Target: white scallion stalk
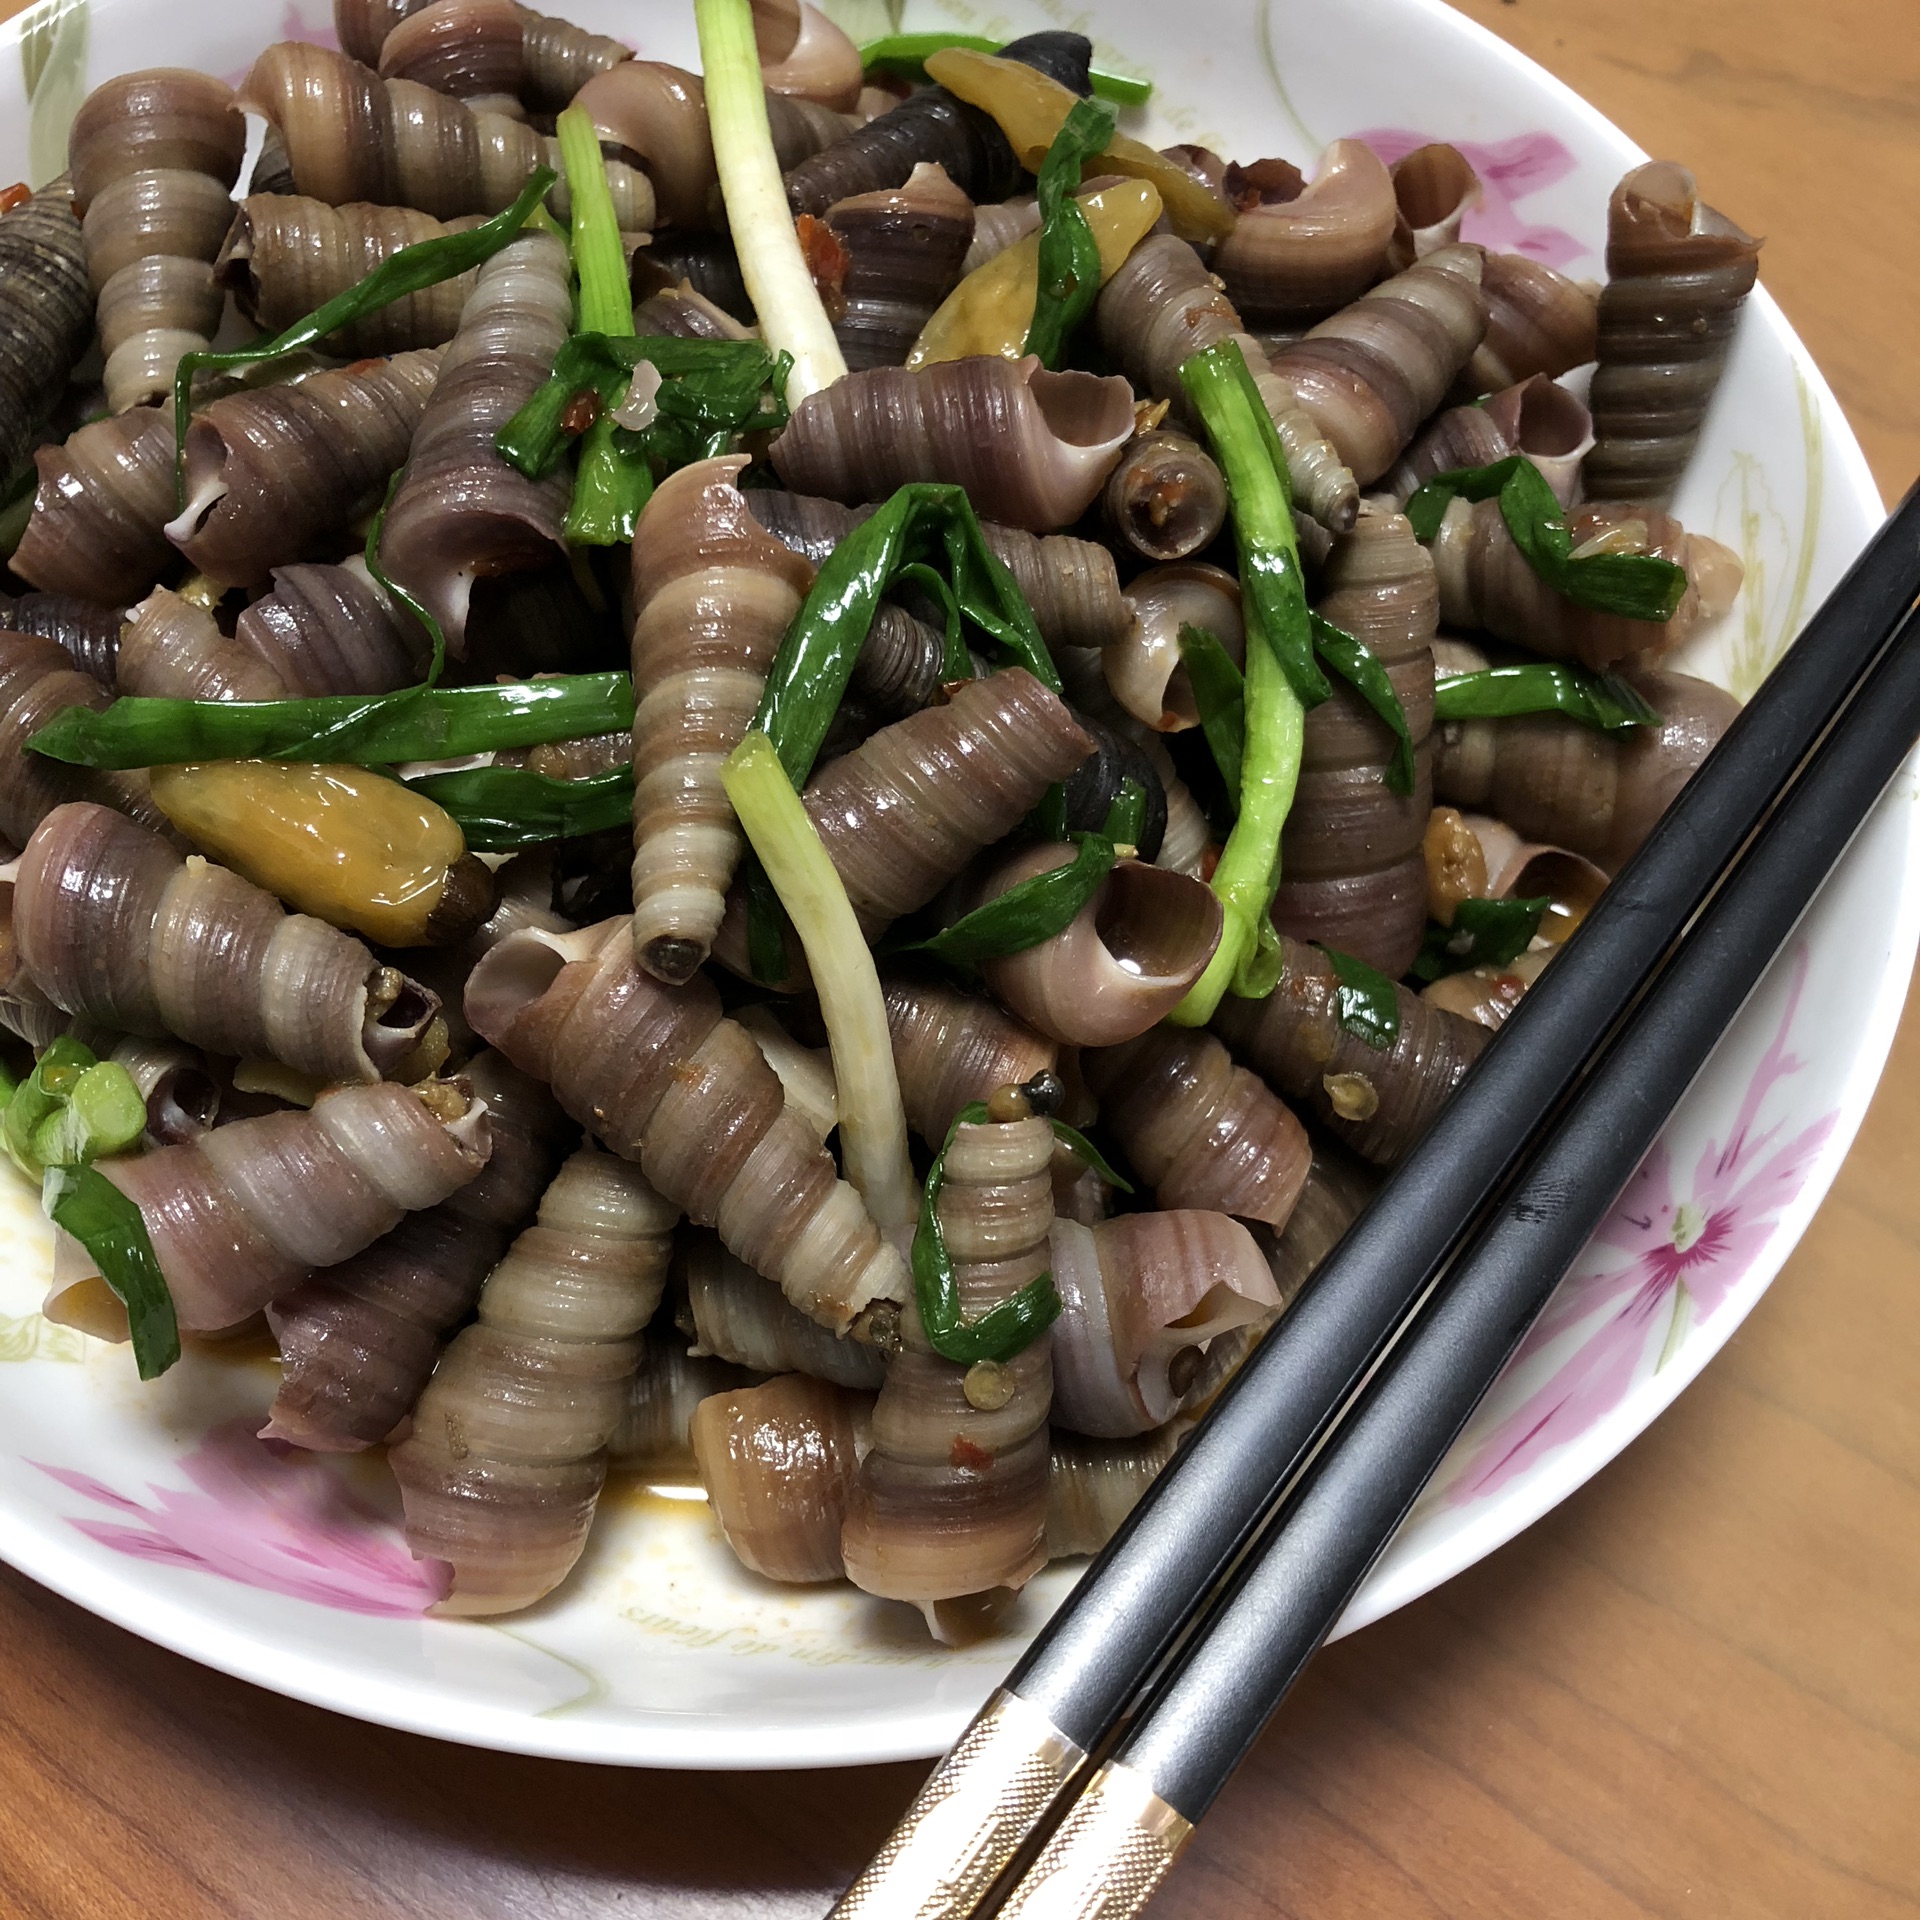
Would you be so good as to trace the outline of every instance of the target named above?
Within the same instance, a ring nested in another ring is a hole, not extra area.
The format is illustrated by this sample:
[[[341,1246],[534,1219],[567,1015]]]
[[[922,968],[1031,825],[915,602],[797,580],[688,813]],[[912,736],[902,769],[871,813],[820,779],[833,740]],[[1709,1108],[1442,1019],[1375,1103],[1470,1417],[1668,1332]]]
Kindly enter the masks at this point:
[[[723,784],[740,823],[802,941],[826,1026],[838,1092],[838,1117],[845,1172],[884,1235],[912,1229],[920,1198],[909,1158],[906,1123],[882,991],[872,955],[841,881],[768,736],[750,731],[722,767]]]
[[[769,125],[750,0],[694,0],[711,137],[729,225],[745,283],[769,351],[791,353],[794,364],[786,389],[793,405],[845,376],[847,367],[804,258],[786,199]]]

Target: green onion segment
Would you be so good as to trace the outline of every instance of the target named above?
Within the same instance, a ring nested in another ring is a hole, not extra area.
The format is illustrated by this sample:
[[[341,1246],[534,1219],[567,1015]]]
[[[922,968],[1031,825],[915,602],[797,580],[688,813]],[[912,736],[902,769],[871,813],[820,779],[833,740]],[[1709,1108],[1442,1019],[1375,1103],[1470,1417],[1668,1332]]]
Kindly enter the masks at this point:
[[[821,566],[805,601],[774,659],[752,727],[771,739],[796,789],[804,784],[841,700],[885,587],[909,567],[943,559],[959,611],[1000,651],[1058,693],[1062,683],[1014,577],[987,546],[964,488],[940,482],[906,484],[838,544]]]
[[[1186,667],[1204,737],[1227,790],[1230,805],[1236,810],[1241,782],[1245,729],[1245,690],[1243,673],[1211,630],[1184,622],[1177,637],[1182,660]]]
[[[1114,136],[1117,118],[1112,106],[1097,100],[1081,100],[1071,109],[1055,137],[1037,175],[1037,200],[1041,219],[1034,314],[1024,344],[1024,351],[1038,356],[1046,368],[1058,369],[1072,333],[1091,309],[1102,280],[1099,244],[1075,195],[1086,160],[1104,151]]]
[[[180,1340],[174,1306],[139,1208],[93,1166],[49,1167],[43,1183],[43,1207],[56,1226],[71,1234],[87,1251],[110,1290],[126,1307],[137,1372],[143,1381],[162,1374],[180,1358]]]
[[[89,1048],[68,1036],[60,1036],[45,1048],[29,1075],[10,1090],[0,1122],[0,1139],[20,1170],[37,1180],[48,1166],[72,1166],[123,1151],[138,1141],[146,1127],[146,1103],[127,1070],[115,1062],[101,1062]]]
[[[844,887],[769,738],[750,730],[722,767],[722,781],[742,828],[802,942],[828,1034],[839,1098],[839,1130],[845,1172],[883,1233],[911,1225],[916,1210],[904,1112],[883,995],[872,955]]]
[[[110,1289],[126,1308],[139,1378],[153,1379],[179,1359],[180,1345],[173,1304],[139,1208],[91,1166],[94,1159],[126,1151],[140,1140],[147,1123],[146,1102],[128,1071],[116,1062],[99,1060],[89,1048],[64,1035],[47,1046],[26,1078],[15,1085],[0,1075],[0,1141],[23,1172],[41,1183],[43,1208],[56,1225],[81,1242]]]
[[[790,358],[770,355],[758,341],[685,340],[669,336],[616,336],[581,331],[562,344],[552,373],[496,435],[495,449],[520,472],[537,481],[553,471],[577,436],[567,423],[575,402],[586,394],[604,409],[618,407],[640,362],[651,364],[662,376],[653,423],[640,430],[615,429],[617,445],[645,458],[656,480],[684,464],[732,451],[737,434],[775,432],[788,420],[783,394]]]
[[[1068,927],[1107,878],[1117,860],[1116,843],[1105,835],[1081,833],[1070,836],[1075,850],[1071,859],[1046,871],[1028,877],[933,936],[903,949],[959,966],[976,967],[980,961],[1007,956],[1039,946]]]
[[[184,458],[194,377],[202,371],[225,371],[276,358],[311,345],[406,296],[470,270],[499,252],[521,231],[559,177],[548,167],[536,168],[512,205],[475,228],[405,247],[351,287],[273,337],[231,350],[200,349],[182,356],[174,380],[177,497],[184,506]]]
[[[384,499],[369,527],[363,551],[364,564],[375,583],[422,628],[427,635],[430,649],[428,669],[423,684],[427,689],[436,685],[443,671],[447,652],[445,634],[435,615],[414,595],[391,578],[381,562],[379,550],[387,515],[404,477],[404,467],[391,476]],[[410,698],[420,689],[404,689],[392,697],[398,699]]]
[[[1536,466],[1523,455],[1514,454],[1484,467],[1452,470],[1435,477],[1409,498],[1404,511],[1419,540],[1432,541],[1454,497],[1477,501],[1498,496],[1503,522],[1526,561],[1547,584],[1577,605],[1627,618],[1664,624],[1676,611],[1688,585],[1684,568],[1651,554],[1595,554],[1575,559],[1565,510]]]
[[[1190,357],[1180,366],[1181,379],[1204,424],[1228,484],[1240,560],[1242,597],[1258,615],[1261,630],[1302,706],[1319,705],[1332,691],[1313,658],[1313,636],[1297,543],[1285,457],[1239,347],[1229,339]]]
[[[1538,661],[1437,677],[1435,691],[1435,721],[1498,719],[1555,711],[1593,728],[1612,731],[1659,724],[1661,716],[1630,683],[1615,673],[1598,674],[1565,663]]]
[[[1057,1140],[1066,1146],[1106,1183],[1129,1195],[1135,1191],[1133,1185],[1119,1173],[1085,1135],[1063,1121],[1049,1116],[1049,1124]]]
[[[269,702],[228,702],[122,697],[102,711],[69,708],[28,741],[35,752],[72,764],[119,769],[208,761],[265,758],[377,766],[444,759],[630,729],[635,711],[630,677],[623,673],[596,673],[448,689],[415,687],[380,696],[342,695]]]
[[[1205,972],[1169,1018],[1181,1025],[1205,1025],[1230,987],[1256,984],[1240,970],[1257,955],[1278,875],[1281,831],[1297,786],[1304,735],[1305,700],[1299,674],[1318,700],[1330,691],[1314,666],[1309,622],[1282,456],[1238,348],[1229,341],[1191,357],[1181,367],[1181,377],[1204,423],[1228,483],[1240,556],[1247,644],[1244,680],[1244,735],[1236,817],[1210,883],[1223,908],[1223,937]],[[1288,638],[1283,648],[1273,627],[1284,622]]]
[[[1384,664],[1363,644],[1316,613],[1310,616],[1316,656],[1351,687],[1393,734],[1395,743],[1385,776],[1386,786],[1396,794],[1411,795],[1415,781],[1414,751],[1408,722]]]
[[[957,33],[914,33],[889,35],[860,47],[863,68],[916,80],[925,79],[924,62],[931,54],[953,47],[998,54],[1006,43],[985,36]],[[1143,104],[1150,98],[1154,87],[1149,79],[1119,73],[1095,66],[1089,75],[1095,95],[1122,105]]]
[[[1452,926],[1429,925],[1422,948],[1411,969],[1413,977],[1426,982],[1482,965],[1505,966],[1527,949],[1552,901],[1548,896],[1533,898],[1469,898],[1456,903]]]
[[[557,779],[520,768],[486,767],[413,777],[405,784],[440,805],[460,826],[469,851],[503,851],[625,827],[632,819],[633,781],[630,767],[620,767],[580,780]]]
[[[791,391],[796,404],[845,376],[847,366],[800,246],[772,141],[749,0],[695,0],[694,8],[702,58],[709,127],[730,232],[748,294],[769,347],[792,355]]]
[[[632,337],[634,330],[630,283],[599,136],[588,112],[572,105],[557,115],[556,128],[567,179],[571,217],[568,243],[578,283],[578,314],[581,331],[609,337]],[[585,431],[565,525],[570,545],[608,545],[631,540],[640,513],[653,489],[653,469],[641,450],[621,442],[615,423],[603,411]]]
[[[1370,965],[1353,956],[1323,946],[1319,949],[1331,966],[1337,978],[1336,1009],[1339,1025],[1371,1047],[1382,1052],[1390,1049],[1398,1039],[1400,1022],[1396,984]]]
[[[976,1101],[960,1110],[931,1166],[919,1206],[911,1259],[917,1305],[929,1341],[942,1356],[963,1366],[985,1361],[1005,1362],[1026,1347],[1058,1317],[1062,1305],[1050,1273],[1042,1273],[973,1322],[962,1317],[953,1265],[937,1212],[947,1156],[961,1125],[986,1122],[987,1105]],[[1075,1152],[1092,1150],[1075,1137]]]

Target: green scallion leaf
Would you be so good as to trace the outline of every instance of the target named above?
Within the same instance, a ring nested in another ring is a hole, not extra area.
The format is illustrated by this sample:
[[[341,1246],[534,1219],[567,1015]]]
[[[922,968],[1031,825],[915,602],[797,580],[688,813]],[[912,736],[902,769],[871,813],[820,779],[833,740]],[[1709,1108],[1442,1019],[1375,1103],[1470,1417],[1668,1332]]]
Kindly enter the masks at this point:
[[[592,395],[603,409],[618,406],[641,362],[651,364],[662,376],[656,421],[633,436],[643,445],[656,479],[693,460],[728,451],[735,433],[777,431],[787,419],[784,391],[788,356],[771,356],[758,341],[690,340],[669,336],[619,336],[582,332],[569,337],[556,356],[552,373],[496,435],[495,450],[527,477],[540,480],[553,470],[576,438],[564,425],[570,408],[582,394]]]
[[[985,1360],[1004,1363],[1025,1348],[1058,1317],[1062,1305],[1050,1273],[1043,1273],[977,1319],[969,1322],[962,1317],[953,1265],[938,1216],[938,1199],[943,1186],[946,1158],[961,1125],[985,1122],[987,1106],[977,1101],[963,1108],[954,1120],[926,1178],[911,1255],[918,1309],[930,1343],[945,1358],[966,1366]]]
[[[1329,697],[1331,689],[1314,661],[1312,630],[1292,513],[1290,486],[1283,452],[1241,351],[1230,340],[1189,358],[1181,367],[1182,382],[1200,412],[1228,483],[1240,560],[1242,595],[1258,610],[1260,626],[1303,706],[1314,706]]]
[[[1117,859],[1114,841],[1103,835],[1084,833],[1071,836],[1077,850],[1071,861],[1026,878],[932,937],[905,948],[959,966],[976,966],[982,961],[1027,951],[1056,936],[1070,924],[1109,875]]]
[[[1181,367],[1181,379],[1203,423],[1227,481],[1241,566],[1242,600],[1247,632],[1242,760],[1235,821],[1209,883],[1223,909],[1222,939],[1205,972],[1170,1017],[1178,1024],[1205,1025],[1229,988],[1239,994],[1258,993],[1258,961],[1279,868],[1281,833],[1299,778],[1306,704],[1326,698],[1330,691],[1315,662],[1283,453],[1238,346],[1229,340],[1190,357]]]
[[[147,1103],[127,1070],[114,1061],[102,1061],[82,1071],[67,1090],[57,1110],[32,1131],[32,1154],[42,1167],[80,1165],[127,1150],[139,1140],[147,1127]]]
[[[1531,662],[1437,677],[1435,691],[1435,721],[1508,718],[1555,711],[1593,728],[1612,731],[1659,724],[1661,717],[1632,685],[1615,673],[1599,674],[1561,662]]]
[[[1037,176],[1037,200],[1041,218],[1035,308],[1023,348],[1052,370],[1059,366],[1072,333],[1091,308],[1101,283],[1100,250],[1090,225],[1075,196],[1086,160],[1106,150],[1114,135],[1117,117],[1113,106],[1097,100],[1081,100],[1070,110],[1053,140]]]
[[[933,53],[954,47],[999,54],[1005,42],[978,35],[959,33],[915,33],[891,35],[868,43],[859,50],[865,71],[890,73],[911,80],[925,79],[924,62]],[[1125,105],[1143,104],[1152,96],[1152,80],[1095,67],[1089,73],[1095,95]]]
[[[79,1241],[100,1271],[106,1284],[127,1310],[138,1377],[148,1381],[165,1372],[180,1356],[179,1332],[173,1303],[139,1208],[93,1166],[49,1167],[43,1182],[43,1208],[56,1225]]]
[[[559,177],[548,167],[534,170],[513,204],[476,228],[404,247],[357,283],[273,337],[232,350],[198,350],[182,356],[175,375],[176,495],[184,506],[184,460],[194,378],[201,372],[230,370],[274,359],[311,345],[408,295],[466,272],[492,257],[516,237]]]
[[[125,1150],[141,1137],[146,1125],[146,1103],[128,1071],[117,1063],[99,1061],[91,1050],[69,1036],[60,1036],[47,1046],[26,1078],[8,1091],[4,1113],[0,1118],[0,1139],[20,1170],[37,1179],[48,1166],[78,1165]]]
[[[585,109],[570,105],[555,121],[568,185],[571,218],[569,248],[577,276],[579,320],[582,331],[608,337],[632,337],[634,330],[630,284],[597,128]],[[566,521],[566,533],[570,545],[609,545],[631,540],[640,513],[653,489],[654,473],[636,434],[625,434],[604,413],[586,430]]]
[[[1274,992],[1285,969],[1286,956],[1285,945],[1269,914],[1261,916],[1255,948],[1241,963],[1235,974],[1231,989],[1237,998],[1265,999]]]
[[[1337,977],[1336,1013],[1341,1026],[1370,1047],[1384,1052],[1392,1047],[1398,1038],[1400,1022],[1395,983],[1359,958],[1322,946],[1321,950]]]
[[[1316,655],[1352,688],[1394,735],[1395,743],[1384,779],[1389,790],[1402,796],[1412,794],[1415,780],[1414,750],[1406,717],[1385,665],[1359,641],[1314,613],[1310,616]]]
[[[479,852],[505,851],[627,826],[632,816],[633,781],[630,767],[619,767],[579,780],[555,779],[523,768],[485,767],[417,777],[405,783],[445,809],[460,826],[469,850]]]
[[[383,502],[370,525],[364,547],[363,560],[371,577],[390,599],[419,624],[427,636],[430,649],[428,669],[421,687],[435,687],[444,669],[447,647],[444,632],[436,618],[416,596],[393,580],[385,570],[379,554],[386,518],[404,477],[404,467],[391,476]],[[403,701],[416,697],[422,688],[409,688],[388,697]]]
[[[33,751],[71,764],[118,769],[208,761],[266,758],[376,766],[443,759],[629,729],[635,712],[630,676],[622,672],[550,677],[511,685],[408,689],[382,696],[341,695],[272,702],[227,702],[123,697],[101,711],[70,707],[31,738]]]
[[[1457,903],[1452,927],[1430,926],[1411,971],[1418,980],[1430,981],[1483,965],[1505,966],[1527,949],[1552,901],[1545,898],[1468,898]]]
[[[777,987],[786,980],[790,967],[786,936],[787,920],[776,891],[757,855],[749,849],[743,856],[740,870],[747,906],[748,955],[750,972],[757,983]]]
[[[165,1371],[180,1355],[178,1332],[171,1299],[138,1208],[90,1165],[94,1159],[121,1152],[138,1141],[147,1123],[146,1102],[128,1071],[116,1062],[100,1062],[89,1048],[65,1035],[45,1047],[28,1077],[7,1087],[0,1139],[21,1170],[42,1182],[42,1205],[54,1222],[81,1242],[113,1292],[127,1308],[137,1366],[143,1380]]]
[[[1237,810],[1245,732],[1245,682],[1240,669],[1211,630],[1183,622],[1178,635],[1182,663],[1186,666],[1204,737],[1227,790],[1229,804]]]
[[[599,134],[590,115],[582,107],[570,106],[561,111],[554,123],[567,183],[570,213],[569,248],[578,282],[579,323],[582,331],[612,336],[633,334],[633,312],[629,278]]]
[[[1057,694],[1062,684],[1023,595],[1012,575],[987,546],[964,489],[951,484],[913,483],[901,488],[838,544],[824,563],[772,663],[752,730],[768,734],[796,789],[803,786],[842,698],[883,592],[907,568],[927,563],[942,567],[960,611],[996,652],[1017,662]]]
[[[571,547],[606,546],[632,541],[640,515],[654,491],[654,475],[640,434],[631,433],[603,415],[589,427],[581,443],[581,453],[565,524],[566,537]]]
[[[1147,796],[1141,784],[1129,775],[1122,779],[1118,794],[1110,806],[1101,830],[1102,836],[1116,846],[1136,847],[1145,824],[1147,809]]]
[[[942,681],[958,681],[973,678],[973,662],[963,640],[961,610],[953,586],[931,565],[917,562],[903,565],[896,574],[896,584],[917,586],[940,606],[944,625]]]
[[[34,1137],[38,1129],[60,1111],[62,1083],[69,1084],[96,1059],[91,1050],[63,1035],[48,1045],[30,1073],[10,1093],[4,1114],[0,1116],[0,1135],[11,1158],[28,1176],[38,1178],[44,1166],[34,1153]]]
[[[1123,1193],[1131,1194],[1134,1190],[1132,1184],[1119,1174],[1086,1136],[1066,1123],[1050,1117],[1049,1124],[1057,1140],[1065,1145],[1105,1182]]]
[[[1684,568],[1653,555],[1597,554],[1575,559],[1565,511],[1534,463],[1517,453],[1483,467],[1448,471],[1428,482],[1409,499],[1404,510],[1419,540],[1431,542],[1454,497],[1477,501],[1498,497],[1503,521],[1526,561],[1547,584],[1577,605],[1631,619],[1663,623],[1673,616],[1686,590],[1687,578]]]

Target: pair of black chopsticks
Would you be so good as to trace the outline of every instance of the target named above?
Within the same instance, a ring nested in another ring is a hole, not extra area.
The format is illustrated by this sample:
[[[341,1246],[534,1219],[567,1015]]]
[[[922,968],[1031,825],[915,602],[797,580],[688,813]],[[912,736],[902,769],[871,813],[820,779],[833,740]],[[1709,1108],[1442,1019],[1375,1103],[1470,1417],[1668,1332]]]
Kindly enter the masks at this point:
[[[952,1920],[978,1912],[1114,1919],[1137,1912],[1347,1603],[1920,733],[1920,487],[1892,516],[1453,1096],[1440,1121],[1397,1169],[928,1784],[835,1915]],[[1077,1792],[1046,1850],[1016,1878],[1006,1870]]]

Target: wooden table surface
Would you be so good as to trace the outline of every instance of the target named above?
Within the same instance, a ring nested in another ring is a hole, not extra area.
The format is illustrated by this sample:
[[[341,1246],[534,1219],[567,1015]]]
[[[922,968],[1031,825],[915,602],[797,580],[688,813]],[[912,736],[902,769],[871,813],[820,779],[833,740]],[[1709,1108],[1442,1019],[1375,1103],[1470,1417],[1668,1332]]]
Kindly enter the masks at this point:
[[[1865,1129],[1828,1202],[1771,1292],[1698,1384],[1622,1458],[1528,1534],[1443,1589],[1324,1655],[1226,1794],[1153,1909],[1158,1919],[1623,1920],[1640,1914],[1878,1920],[1920,1913],[1920,1014],[1910,1014]],[[0,1570],[0,1916],[54,1920],[359,1920],[819,1915],[893,1821],[923,1769],[717,1776],[636,1773],[479,1753],[353,1723],[206,1671],[149,1645]],[[1913,0],[1467,0],[1467,11],[1574,85],[1648,147],[1690,162],[1710,199],[1767,239],[1764,276],[1832,380],[1891,499],[1920,471],[1920,227],[1920,23]]]

